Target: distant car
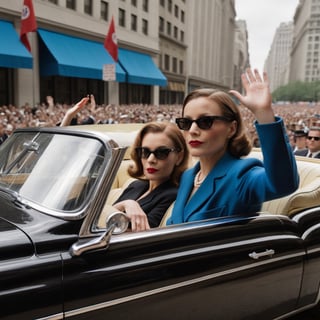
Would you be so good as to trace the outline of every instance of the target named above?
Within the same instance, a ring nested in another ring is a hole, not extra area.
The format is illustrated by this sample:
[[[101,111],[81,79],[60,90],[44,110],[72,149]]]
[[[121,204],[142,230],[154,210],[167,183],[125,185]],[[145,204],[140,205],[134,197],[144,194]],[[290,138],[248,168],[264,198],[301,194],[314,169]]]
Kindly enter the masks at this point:
[[[108,132],[108,125],[79,127],[18,129],[0,148],[0,319],[7,319],[172,319],[272,319],[281,318],[315,305],[319,299],[320,265],[320,206],[315,206],[311,209],[301,210],[292,217],[277,214],[259,213],[252,217],[238,216],[215,219],[153,229],[145,232],[133,233],[128,230],[128,220],[125,214],[116,211],[105,203],[126,150],[124,135],[118,132]],[[106,210],[105,218],[101,220],[101,213]]]

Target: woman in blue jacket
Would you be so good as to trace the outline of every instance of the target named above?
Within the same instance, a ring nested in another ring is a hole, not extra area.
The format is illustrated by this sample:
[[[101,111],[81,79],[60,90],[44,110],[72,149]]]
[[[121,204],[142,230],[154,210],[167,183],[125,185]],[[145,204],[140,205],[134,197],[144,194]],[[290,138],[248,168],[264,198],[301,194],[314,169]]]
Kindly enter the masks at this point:
[[[299,179],[295,159],[293,155],[282,119],[274,115],[271,104],[271,96],[267,76],[264,72],[263,79],[257,71],[248,69],[242,76],[242,82],[246,95],[242,95],[233,89],[229,92],[254,114],[256,120],[255,124],[263,154],[263,162],[254,158],[242,158],[251,152],[251,144],[245,133],[239,109],[227,93],[210,89],[198,89],[188,94],[183,102],[182,118],[177,118],[176,123],[183,133],[191,155],[199,158],[199,162],[183,174],[172,214],[167,224],[173,224],[239,214],[251,215],[260,210],[263,202],[288,195],[298,189]]]

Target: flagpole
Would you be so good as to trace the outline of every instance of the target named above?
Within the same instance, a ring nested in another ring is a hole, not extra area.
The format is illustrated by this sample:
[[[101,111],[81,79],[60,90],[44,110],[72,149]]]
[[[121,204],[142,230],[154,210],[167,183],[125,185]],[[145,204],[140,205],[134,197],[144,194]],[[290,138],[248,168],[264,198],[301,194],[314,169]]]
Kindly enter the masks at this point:
[[[31,34],[32,38],[32,43],[33,63],[32,73],[33,87],[33,106],[35,107],[38,102],[39,104],[40,100],[40,91],[39,93],[40,87],[40,80],[39,63],[39,59],[38,40],[37,33],[35,32]]]
[[[33,50],[33,56],[32,79],[32,90],[33,108],[36,102],[35,103],[36,95],[38,99],[38,95],[36,92],[37,88],[39,88],[39,68],[38,47],[36,35],[32,34],[31,39],[32,46],[30,45],[28,37],[30,33],[36,32],[37,28],[37,24],[34,10],[32,0],[23,0],[23,5],[21,13],[20,39],[29,52],[31,53],[31,46]]]

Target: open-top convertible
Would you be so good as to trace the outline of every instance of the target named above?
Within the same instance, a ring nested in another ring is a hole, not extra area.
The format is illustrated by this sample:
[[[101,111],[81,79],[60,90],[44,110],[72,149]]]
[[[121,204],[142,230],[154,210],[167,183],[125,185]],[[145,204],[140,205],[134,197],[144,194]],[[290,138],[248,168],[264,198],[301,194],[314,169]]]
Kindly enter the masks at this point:
[[[131,162],[127,158],[126,147],[132,143],[136,130],[128,133],[117,131],[115,125],[91,125],[93,126],[18,129],[0,148],[0,313],[1,319],[143,319],[272,319],[283,318],[316,305],[319,300],[320,268],[320,161],[297,158],[300,180],[300,187],[294,194],[264,204],[261,211],[250,217],[240,215],[165,227],[165,219],[171,214],[169,209],[160,228],[138,233],[129,232],[127,216],[111,207],[112,200],[122,189],[128,179],[126,168]],[[258,149],[249,156],[262,157]]]

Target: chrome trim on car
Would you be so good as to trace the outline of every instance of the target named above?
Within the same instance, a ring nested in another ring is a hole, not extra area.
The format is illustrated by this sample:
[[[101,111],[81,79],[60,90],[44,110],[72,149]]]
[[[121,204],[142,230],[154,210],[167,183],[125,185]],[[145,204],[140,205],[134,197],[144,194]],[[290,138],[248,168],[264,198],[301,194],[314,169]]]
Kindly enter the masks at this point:
[[[317,208],[312,208],[304,211],[300,213],[299,213],[292,217],[292,220],[298,223],[300,219],[301,219],[305,216],[309,214],[314,212],[318,212],[319,211],[319,207],[315,207]]]
[[[35,320],[59,320],[64,318],[64,316],[63,312],[56,314],[40,318],[36,318]]]
[[[317,224],[316,224],[309,228],[302,234],[301,238],[304,240],[314,231],[320,228],[320,223],[319,223]]]
[[[92,197],[91,202],[94,205],[87,208],[87,214],[81,227],[79,234],[79,238],[83,238],[95,236],[102,230],[97,227],[97,223],[99,216],[102,211],[106,201],[109,192],[111,188],[119,167],[126,151],[127,147],[122,147],[120,148],[113,148],[112,150],[114,161],[112,165],[103,173],[103,179],[99,181],[99,185],[97,187],[95,192]]]

